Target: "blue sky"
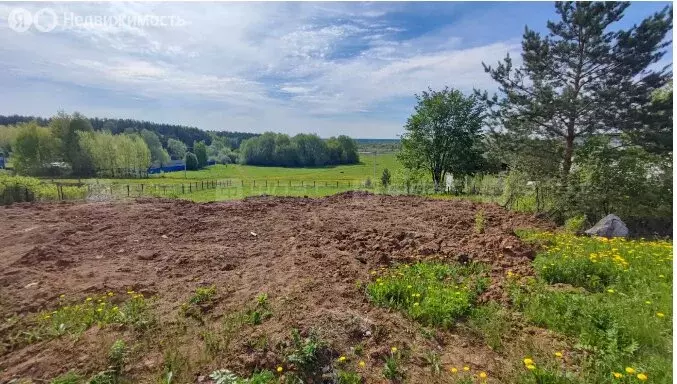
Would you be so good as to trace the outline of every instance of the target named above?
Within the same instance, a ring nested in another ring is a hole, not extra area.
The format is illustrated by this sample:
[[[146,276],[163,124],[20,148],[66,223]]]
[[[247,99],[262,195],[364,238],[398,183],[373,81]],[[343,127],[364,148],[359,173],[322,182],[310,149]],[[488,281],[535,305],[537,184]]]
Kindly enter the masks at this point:
[[[88,116],[129,118],[195,126],[203,129],[257,132],[316,133],[323,137],[342,134],[363,138],[394,138],[403,132],[402,126],[414,108],[414,94],[430,87],[438,89],[447,85],[469,92],[474,88],[493,90],[494,84],[481,68],[482,61],[493,65],[508,53],[518,59],[524,25],[545,33],[546,20],[556,18],[552,2],[317,3],[0,3],[0,114],[51,116],[58,110],[79,111]],[[63,26],[65,14],[84,17],[133,15],[172,16],[180,25],[151,26],[130,24],[106,25],[93,23]],[[33,14],[44,7],[53,10],[60,24],[52,31],[40,32],[33,27],[22,33],[9,28],[8,16],[18,6]],[[660,2],[631,4],[621,25],[626,28],[668,4]],[[672,63],[670,51],[664,63]]]

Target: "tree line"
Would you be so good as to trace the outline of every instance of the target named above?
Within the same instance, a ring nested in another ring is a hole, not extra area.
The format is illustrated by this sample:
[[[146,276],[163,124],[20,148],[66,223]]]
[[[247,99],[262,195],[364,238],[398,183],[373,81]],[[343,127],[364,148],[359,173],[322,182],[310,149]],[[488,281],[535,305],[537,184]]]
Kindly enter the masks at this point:
[[[558,222],[573,217],[586,217],[592,221],[610,212],[632,216],[670,216],[672,211],[672,75],[669,66],[658,66],[671,43],[668,35],[672,28],[672,7],[667,7],[628,29],[620,29],[617,25],[630,3],[602,2],[556,2],[555,7],[559,20],[547,22],[548,34],[542,35],[527,27],[523,36],[521,63],[518,67],[509,55],[495,66],[483,64],[485,72],[496,82],[497,93],[478,90],[469,95],[452,88],[425,91],[418,95],[415,110],[406,123],[399,158],[405,167],[404,180],[414,180],[426,172],[440,191],[448,173],[456,180],[472,175],[495,173],[506,165],[509,169],[504,192],[504,204],[509,205],[520,199],[532,199],[537,211],[545,212]]]
[[[292,137],[288,135],[267,132],[259,136],[244,141],[240,149],[240,157],[243,164],[269,166],[281,166],[290,167],[307,166],[311,167],[344,164],[355,164],[359,162],[359,157],[356,141],[347,136],[334,137],[324,140],[313,134],[298,134]]]
[[[169,139],[177,140],[182,142],[187,146],[192,146],[194,142],[205,142],[206,145],[210,145],[214,137],[225,140],[231,148],[238,148],[242,141],[259,135],[254,133],[222,131],[210,131],[202,130],[198,128],[180,125],[159,123],[129,119],[99,118],[95,117],[88,119],[94,130],[99,131],[108,131],[115,134],[139,132],[145,130],[155,133],[159,138],[163,146],[167,147]],[[9,126],[34,121],[40,126],[45,127],[49,125],[51,119],[39,117],[15,115],[6,116],[0,115],[0,126]]]

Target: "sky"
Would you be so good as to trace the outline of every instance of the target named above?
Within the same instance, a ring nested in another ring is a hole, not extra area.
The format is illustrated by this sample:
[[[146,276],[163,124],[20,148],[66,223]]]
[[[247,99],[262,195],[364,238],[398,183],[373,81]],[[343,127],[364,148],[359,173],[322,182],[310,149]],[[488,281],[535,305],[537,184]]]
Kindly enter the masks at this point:
[[[430,88],[454,87],[469,93],[475,88],[493,91],[496,86],[482,68],[482,62],[493,65],[509,54],[519,63],[521,37],[525,26],[544,33],[547,20],[556,20],[553,2],[384,2],[136,3],[0,3],[0,113],[50,117],[59,110],[78,111],[89,117],[125,118],[194,126],[202,129],[253,132],[315,133],[323,137],[345,134],[357,138],[397,138],[416,104],[415,94]],[[669,4],[660,2],[637,2],[629,7],[619,27],[627,28]],[[663,61],[672,63],[671,50]],[[37,22],[27,24],[26,13]]]

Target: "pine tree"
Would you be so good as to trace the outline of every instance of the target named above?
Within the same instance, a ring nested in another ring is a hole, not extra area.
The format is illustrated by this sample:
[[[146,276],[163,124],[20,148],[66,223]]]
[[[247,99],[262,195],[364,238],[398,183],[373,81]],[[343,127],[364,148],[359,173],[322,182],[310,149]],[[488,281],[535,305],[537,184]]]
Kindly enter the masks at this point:
[[[498,83],[500,96],[489,97],[485,91],[482,95],[492,112],[494,131],[518,141],[527,138],[561,142],[561,174],[565,181],[571,169],[576,143],[598,134],[617,134],[645,129],[648,124],[640,124],[641,110],[650,104],[652,93],[667,83],[672,76],[667,67],[655,68],[671,43],[666,38],[672,27],[672,8],[667,7],[627,30],[619,30],[613,25],[623,18],[623,13],[631,3],[605,2],[558,2],[554,5],[561,20],[555,22],[549,21],[547,25],[549,32],[545,37],[527,27],[523,36],[522,49],[522,65],[515,69],[509,55],[494,68],[483,63],[485,70]]]

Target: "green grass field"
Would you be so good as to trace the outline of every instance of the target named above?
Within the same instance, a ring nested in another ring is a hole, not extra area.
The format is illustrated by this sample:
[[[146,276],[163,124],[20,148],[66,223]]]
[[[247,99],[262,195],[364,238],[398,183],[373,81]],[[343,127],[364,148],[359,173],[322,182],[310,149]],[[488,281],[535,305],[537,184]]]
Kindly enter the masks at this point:
[[[236,164],[211,166],[201,170],[160,174],[144,178],[118,179],[53,179],[43,178],[44,181],[54,181],[60,183],[86,183],[90,189],[103,195],[128,196],[132,197],[150,195],[154,196],[180,198],[199,202],[218,201],[239,199],[249,196],[271,195],[280,196],[300,196],[317,197],[330,195],[349,190],[364,190],[366,180],[371,178],[373,192],[377,192],[383,170],[387,168],[393,175],[401,166],[394,153],[376,155],[362,155],[360,164],[307,168],[263,167]]]
[[[243,181],[247,184],[255,180],[261,184],[265,182],[290,181],[294,184],[298,184],[302,181],[307,182],[337,182],[363,182],[368,178],[379,180],[384,168],[388,168],[392,174],[401,167],[394,153],[375,155],[361,155],[361,163],[353,165],[345,165],[309,168],[266,167],[235,164],[225,165],[214,165],[198,171],[175,172],[153,175],[147,178],[117,179],[63,179],[54,181],[71,183],[80,181],[86,183],[117,184],[134,184],[138,183],[153,184],[178,184],[206,180],[229,180],[235,184],[239,184]]]

